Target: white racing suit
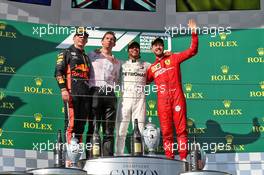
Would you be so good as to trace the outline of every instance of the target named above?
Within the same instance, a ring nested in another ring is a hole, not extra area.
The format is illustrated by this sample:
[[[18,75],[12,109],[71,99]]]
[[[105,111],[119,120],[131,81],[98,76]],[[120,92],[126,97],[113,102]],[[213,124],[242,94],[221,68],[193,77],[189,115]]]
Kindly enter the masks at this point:
[[[125,142],[128,128],[130,120],[132,119],[133,129],[134,127],[134,120],[138,118],[138,123],[139,129],[142,135],[145,125],[146,107],[145,90],[146,80],[146,76],[147,70],[150,65],[150,63],[140,61],[132,62],[132,60],[129,60],[122,64],[121,81],[121,96],[118,107],[118,111],[116,119],[116,133],[117,137],[116,144],[116,155],[123,155],[124,153]]]

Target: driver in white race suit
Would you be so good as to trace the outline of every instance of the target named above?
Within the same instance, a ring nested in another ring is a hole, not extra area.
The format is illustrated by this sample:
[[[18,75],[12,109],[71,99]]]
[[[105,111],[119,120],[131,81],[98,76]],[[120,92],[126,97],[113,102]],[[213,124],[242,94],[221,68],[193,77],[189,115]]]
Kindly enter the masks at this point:
[[[133,129],[134,127],[134,120],[138,118],[138,124],[140,132],[142,133],[145,125],[146,107],[145,90],[147,69],[151,64],[140,60],[140,46],[138,42],[133,41],[128,44],[128,55],[129,59],[122,64],[121,81],[121,96],[118,108],[118,111],[116,119],[116,133],[117,137],[116,146],[116,156],[124,154],[125,141],[127,134],[128,126],[131,119],[132,119]]]

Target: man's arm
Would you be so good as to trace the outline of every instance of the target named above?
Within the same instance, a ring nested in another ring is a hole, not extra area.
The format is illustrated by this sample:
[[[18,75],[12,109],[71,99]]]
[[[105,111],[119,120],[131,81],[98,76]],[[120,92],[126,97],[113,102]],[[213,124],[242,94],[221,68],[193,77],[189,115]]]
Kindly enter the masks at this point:
[[[153,75],[151,68],[151,64],[150,66],[148,66],[147,70],[146,74],[147,72],[146,84],[149,84],[154,80]]]
[[[174,54],[177,58],[179,62],[182,62],[191,57],[195,55],[198,51],[198,36],[196,32],[196,22],[193,20],[189,20],[188,27],[191,28],[192,34],[192,40],[190,48],[189,48],[186,50],[182,52]]]
[[[55,74],[56,79],[58,84],[61,91],[61,93],[63,101],[67,102],[69,99],[69,93],[66,87],[66,84],[65,77],[67,66],[66,68],[67,63],[66,65],[67,60],[65,52],[67,51],[65,51],[58,54],[56,63]]]
[[[117,85],[120,85],[121,83],[121,77],[122,73],[121,75],[122,67],[122,61],[117,59],[116,60],[117,62],[113,64],[116,64],[117,68],[116,66],[116,81]]]

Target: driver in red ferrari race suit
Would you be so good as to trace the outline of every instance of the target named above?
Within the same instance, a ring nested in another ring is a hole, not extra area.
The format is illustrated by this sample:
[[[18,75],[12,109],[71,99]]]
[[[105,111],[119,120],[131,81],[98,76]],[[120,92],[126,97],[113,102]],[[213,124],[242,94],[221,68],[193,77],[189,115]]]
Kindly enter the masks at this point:
[[[174,159],[174,152],[175,146],[173,142],[174,141],[173,132],[173,124],[176,129],[178,150],[180,159],[185,161],[188,153],[188,142],[186,124],[186,103],[184,95],[182,89],[181,85],[181,81],[180,64],[187,59],[193,56],[197,53],[198,47],[198,37],[195,31],[196,25],[195,21],[190,20],[188,25],[192,30],[192,42],[190,48],[184,51],[179,53],[175,53],[169,56],[164,55],[164,41],[160,38],[156,38],[152,43],[152,51],[156,57],[156,61],[148,68],[147,77],[147,82],[154,81],[157,87],[158,109],[158,114],[163,140],[163,146],[165,153],[166,157],[170,159]]]

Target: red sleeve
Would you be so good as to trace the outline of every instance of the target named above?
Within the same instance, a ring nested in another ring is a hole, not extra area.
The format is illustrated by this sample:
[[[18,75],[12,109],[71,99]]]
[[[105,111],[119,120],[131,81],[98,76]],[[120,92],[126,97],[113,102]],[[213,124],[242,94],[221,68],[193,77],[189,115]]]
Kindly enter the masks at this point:
[[[180,63],[193,56],[196,55],[197,51],[198,53],[198,35],[196,33],[192,33],[192,40],[190,48],[189,48],[186,50],[182,52],[174,54],[173,56],[177,56],[178,62],[180,62]]]
[[[151,72],[151,67],[153,66],[149,66],[147,70],[147,78],[146,83],[149,84],[154,80],[152,70]]]

